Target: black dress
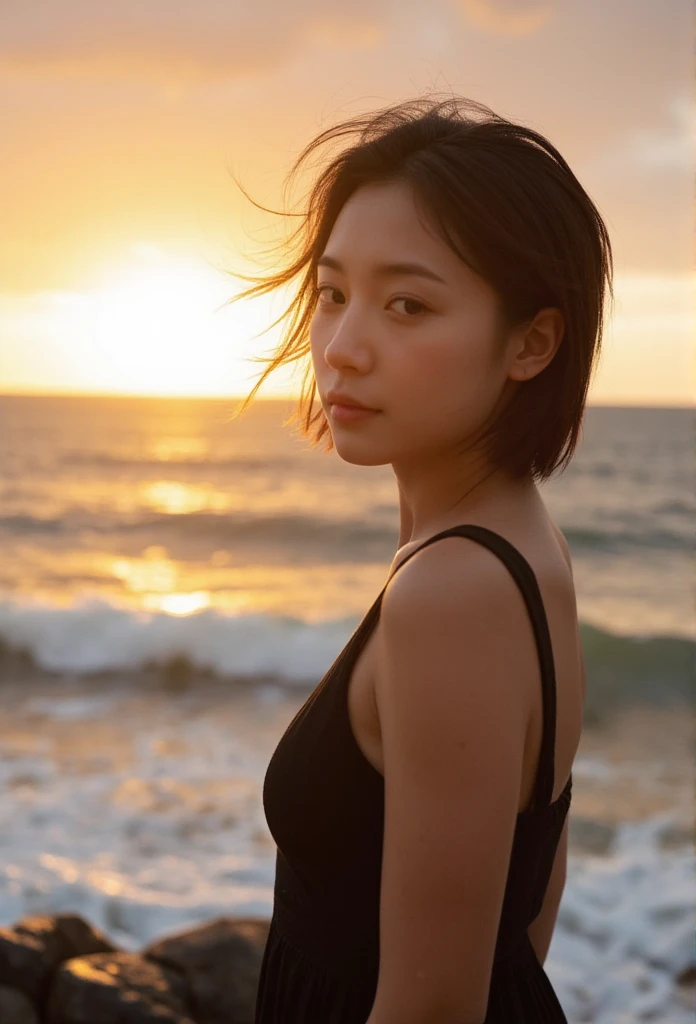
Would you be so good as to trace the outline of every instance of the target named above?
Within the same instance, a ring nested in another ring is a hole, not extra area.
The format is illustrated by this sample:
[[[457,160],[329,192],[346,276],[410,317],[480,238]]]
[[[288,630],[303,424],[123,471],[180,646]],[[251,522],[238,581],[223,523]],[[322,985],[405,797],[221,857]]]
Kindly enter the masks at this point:
[[[273,912],[259,980],[255,1024],[366,1024],[376,993],[379,958],[379,908],[385,781],[357,746],[348,718],[347,693],[351,669],[377,621],[385,585],[353,635],[285,731],[270,760],[263,784],[263,811],[277,847]],[[556,720],[556,692],[552,649],[543,603],[534,572],[519,551],[501,536],[480,526],[460,525],[435,534],[406,556],[395,571],[420,549],[441,538],[458,534],[488,546],[508,567],[524,596],[534,631],[540,661],[543,696],[543,734],[534,791],[530,805],[517,818],[490,985],[486,1024],[567,1024],[567,1018],[528,937],[527,928],[540,911],[571,797],[572,772],[561,795],[552,803]]]

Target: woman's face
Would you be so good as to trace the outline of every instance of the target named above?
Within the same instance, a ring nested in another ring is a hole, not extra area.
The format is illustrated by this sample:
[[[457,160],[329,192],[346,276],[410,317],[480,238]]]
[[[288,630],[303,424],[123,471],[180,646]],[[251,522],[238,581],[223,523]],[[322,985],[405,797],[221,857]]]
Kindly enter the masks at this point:
[[[444,457],[483,426],[499,401],[508,380],[493,289],[466,266],[420,217],[406,182],[363,186],[346,202],[337,220],[317,267],[318,304],[309,331],[316,384],[338,455],[351,464],[378,465]],[[352,422],[341,422],[333,412],[326,394],[331,387],[380,412]],[[426,271],[412,274],[403,269],[384,270],[382,265],[417,263]]]

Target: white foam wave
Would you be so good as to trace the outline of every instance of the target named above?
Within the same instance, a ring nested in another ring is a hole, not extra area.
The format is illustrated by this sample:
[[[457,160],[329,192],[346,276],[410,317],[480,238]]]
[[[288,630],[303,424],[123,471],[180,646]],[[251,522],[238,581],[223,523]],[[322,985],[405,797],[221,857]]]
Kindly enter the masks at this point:
[[[28,913],[78,911],[103,930],[123,948],[134,950],[160,936],[223,914],[271,914],[275,848],[262,812],[261,783],[275,737],[258,731],[270,714],[266,706],[251,717],[235,705],[227,716],[216,710],[212,719],[196,715],[195,703],[180,697],[181,704],[150,696],[149,713],[129,711],[124,699],[113,693],[98,706],[74,696],[27,700],[26,713],[49,712],[56,726],[35,729],[29,736],[9,732],[0,743],[0,924],[8,924]],[[619,826],[607,855],[570,854],[567,882],[546,967],[571,1024],[624,1024],[658,1020],[678,1024],[692,1019],[675,999],[674,978],[693,961],[694,863],[691,848],[662,848],[659,837],[676,821],[676,810]],[[102,715],[128,738],[128,751],[103,743],[95,730]],[[578,764],[578,775],[603,775],[585,757]],[[78,719],[96,714],[87,731]],[[54,744],[67,737],[60,758]],[[74,746],[80,736],[86,745],[80,752]]]
[[[5,600],[0,603],[0,637],[9,647],[28,650],[37,666],[50,671],[83,674],[110,671],[136,671],[151,662],[162,665],[177,657],[185,657],[194,668],[213,671],[222,676],[277,676],[288,682],[306,682],[322,675],[348,640],[358,620],[342,618],[325,622],[311,623],[288,617],[259,614],[227,614],[210,608],[185,616],[117,607],[104,600],[94,598],[77,602],[67,607],[55,607],[35,601]]]

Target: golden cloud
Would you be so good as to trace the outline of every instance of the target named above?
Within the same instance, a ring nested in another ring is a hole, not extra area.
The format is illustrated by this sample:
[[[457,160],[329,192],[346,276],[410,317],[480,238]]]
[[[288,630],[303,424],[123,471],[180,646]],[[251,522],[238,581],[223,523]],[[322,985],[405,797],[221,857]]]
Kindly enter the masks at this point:
[[[470,22],[476,26],[492,33],[517,36],[530,35],[545,27],[551,20],[556,10],[557,0],[547,0],[543,2],[536,0],[454,0],[455,4],[460,7]]]
[[[172,5],[170,0],[151,0],[146,4],[130,0],[111,5],[94,4],[93,0],[66,0],[60,5],[48,5],[40,20],[34,18],[30,5],[0,5],[0,73],[21,77],[47,76],[74,79],[187,82],[227,79],[280,67],[309,45],[320,45],[338,49],[370,49],[382,41],[383,25],[391,0],[352,0],[349,10],[328,8],[323,0],[306,0],[299,6],[286,4],[279,0],[258,0],[252,5],[239,5],[217,0],[204,0],[194,5]]]

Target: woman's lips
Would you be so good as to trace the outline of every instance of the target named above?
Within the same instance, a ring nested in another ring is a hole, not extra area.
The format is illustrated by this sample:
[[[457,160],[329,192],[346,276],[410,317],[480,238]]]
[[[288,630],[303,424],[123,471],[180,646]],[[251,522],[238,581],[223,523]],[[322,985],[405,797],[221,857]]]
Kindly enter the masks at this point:
[[[332,404],[330,407],[332,418],[342,423],[348,423],[359,422],[376,414],[380,411],[360,407]]]

